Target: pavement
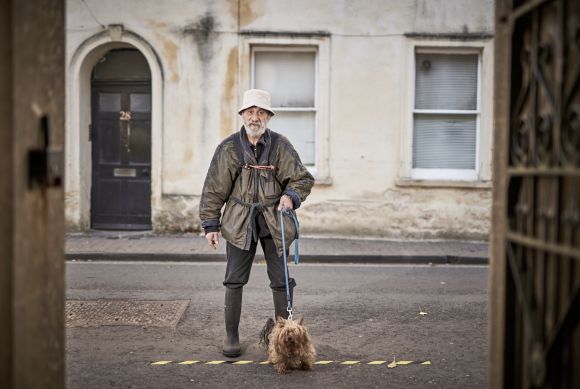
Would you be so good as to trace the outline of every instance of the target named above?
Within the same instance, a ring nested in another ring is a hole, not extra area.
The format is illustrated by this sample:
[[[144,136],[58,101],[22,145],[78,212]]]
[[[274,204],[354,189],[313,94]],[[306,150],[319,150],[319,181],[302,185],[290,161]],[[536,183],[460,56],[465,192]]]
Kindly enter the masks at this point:
[[[287,375],[278,374],[272,365],[262,364],[268,354],[258,346],[259,333],[267,318],[273,315],[273,305],[265,264],[254,263],[249,282],[244,288],[240,338],[243,354],[237,359],[227,359],[220,353],[225,335],[224,316],[224,262],[92,261],[66,261],[66,301],[89,301],[103,299],[133,299],[139,301],[189,301],[176,327],[157,327],[145,325],[103,325],[66,328],[66,344],[67,388],[325,388],[486,388],[487,266],[335,263],[304,263],[289,266],[290,275],[298,281],[294,294],[294,313],[296,317],[304,316],[319,360],[328,364],[315,364],[313,372],[296,370]],[[142,242],[163,242],[163,236],[152,240],[119,240],[130,253],[137,250]],[[197,248],[192,237],[170,241],[184,241],[181,247]],[[101,252],[110,252],[112,248],[103,246]],[[402,363],[389,368],[393,360]],[[180,364],[186,361],[200,361],[193,364]],[[228,363],[234,361],[248,362],[241,364]],[[104,239],[103,244],[116,241]]]
[[[488,263],[488,242],[448,241],[400,241],[394,240],[308,237],[303,236],[299,240],[300,263],[359,263],[412,264],[465,264],[480,265]],[[215,251],[209,247],[203,235],[156,235],[140,232],[100,231],[92,231],[88,233],[66,235],[66,260],[84,260],[180,261],[193,262],[225,262],[226,241],[220,236],[220,242]],[[259,263],[265,259],[259,244],[255,262]],[[294,243],[290,252],[290,260],[294,259]]]

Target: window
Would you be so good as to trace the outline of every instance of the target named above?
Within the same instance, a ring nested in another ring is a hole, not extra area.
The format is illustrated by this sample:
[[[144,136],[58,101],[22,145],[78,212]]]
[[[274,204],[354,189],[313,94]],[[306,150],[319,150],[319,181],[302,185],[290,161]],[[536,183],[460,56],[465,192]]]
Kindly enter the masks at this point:
[[[479,95],[480,65],[480,52],[447,53],[430,50],[417,50],[415,54],[415,77],[412,137],[412,164],[411,179],[449,179],[478,180],[480,109]]]
[[[330,83],[330,34],[324,33],[289,34],[277,33],[273,35],[247,32],[240,36],[239,62],[240,66],[240,85],[238,97],[239,102],[243,101],[243,95],[248,88],[262,88],[270,93],[275,114],[270,123],[269,128],[288,137],[297,150],[302,160],[316,180],[316,185],[332,185],[329,163]],[[244,123],[239,115],[234,131]]]
[[[272,107],[275,113],[270,122],[269,127],[289,138],[299,155],[304,165],[308,167],[310,171],[314,173],[316,169],[317,146],[316,148],[317,122],[317,54],[316,47],[254,47],[252,51],[252,72],[251,83],[252,88],[265,90],[270,94]]]
[[[394,183],[399,186],[491,188],[492,141],[493,135],[493,67],[494,60],[493,37],[454,39],[431,37],[409,37],[405,40],[405,64],[402,69],[403,83],[401,110],[401,147],[399,176]]]

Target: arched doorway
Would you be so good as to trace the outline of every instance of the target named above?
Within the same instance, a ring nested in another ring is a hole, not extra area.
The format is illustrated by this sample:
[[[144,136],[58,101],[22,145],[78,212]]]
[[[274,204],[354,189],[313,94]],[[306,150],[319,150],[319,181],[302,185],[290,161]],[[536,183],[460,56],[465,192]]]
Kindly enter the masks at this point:
[[[91,228],[98,229],[133,230],[148,230],[152,228],[151,217],[151,72],[146,59],[140,51],[128,48],[120,48],[109,51],[98,60],[91,73],[91,127],[90,132],[92,169],[91,188]]]

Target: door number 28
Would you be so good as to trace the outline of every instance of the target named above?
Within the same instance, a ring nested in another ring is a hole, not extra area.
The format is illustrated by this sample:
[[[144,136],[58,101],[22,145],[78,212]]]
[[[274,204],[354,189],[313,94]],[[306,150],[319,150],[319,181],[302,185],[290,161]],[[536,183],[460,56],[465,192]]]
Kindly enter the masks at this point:
[[[120,111],[121,115],[120,120],[127,120],[127,121],[131,119],[131,112],[129,111]]]

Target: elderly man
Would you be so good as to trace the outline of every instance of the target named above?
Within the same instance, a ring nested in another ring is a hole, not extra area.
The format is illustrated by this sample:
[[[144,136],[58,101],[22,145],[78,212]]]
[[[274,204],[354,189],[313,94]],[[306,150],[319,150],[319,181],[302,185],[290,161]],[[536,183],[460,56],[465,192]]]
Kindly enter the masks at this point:
[[[270,119],[275,113],[271,110],[269,93],[255,89],[245,92],[242,108],[237,112],[242,116],[244,124],[240,131],[225,139],[217,148],[210,165],[204,185],[200,202],[200,215],[209,245],[214,249],[218,242],[219,229],[226,241],[227,263],[225,278],[222,285],[226,286],[225,305],[226,338],[222,353],[228,357],[238,357],[241,353],[238,331],[241,312],[243,286],[248,282],[251,268],[259,239],[265,255],[268,276],[273,294],[275,316],[288,317],[283,255],[297,236],[295,225],[290,215],[285,215],[284,231],[286,247],[282,247],[282,238],[279,213],[283,205],[286,210],[297,209],[309,194],[314,183],[314,178],[302,164],[297,153],[287,138],[267,128]],[[289,278],[290,297],[292,302],[292,291],[296,284],[294,278]],[[220,212],[225,203],[223,217]]]

